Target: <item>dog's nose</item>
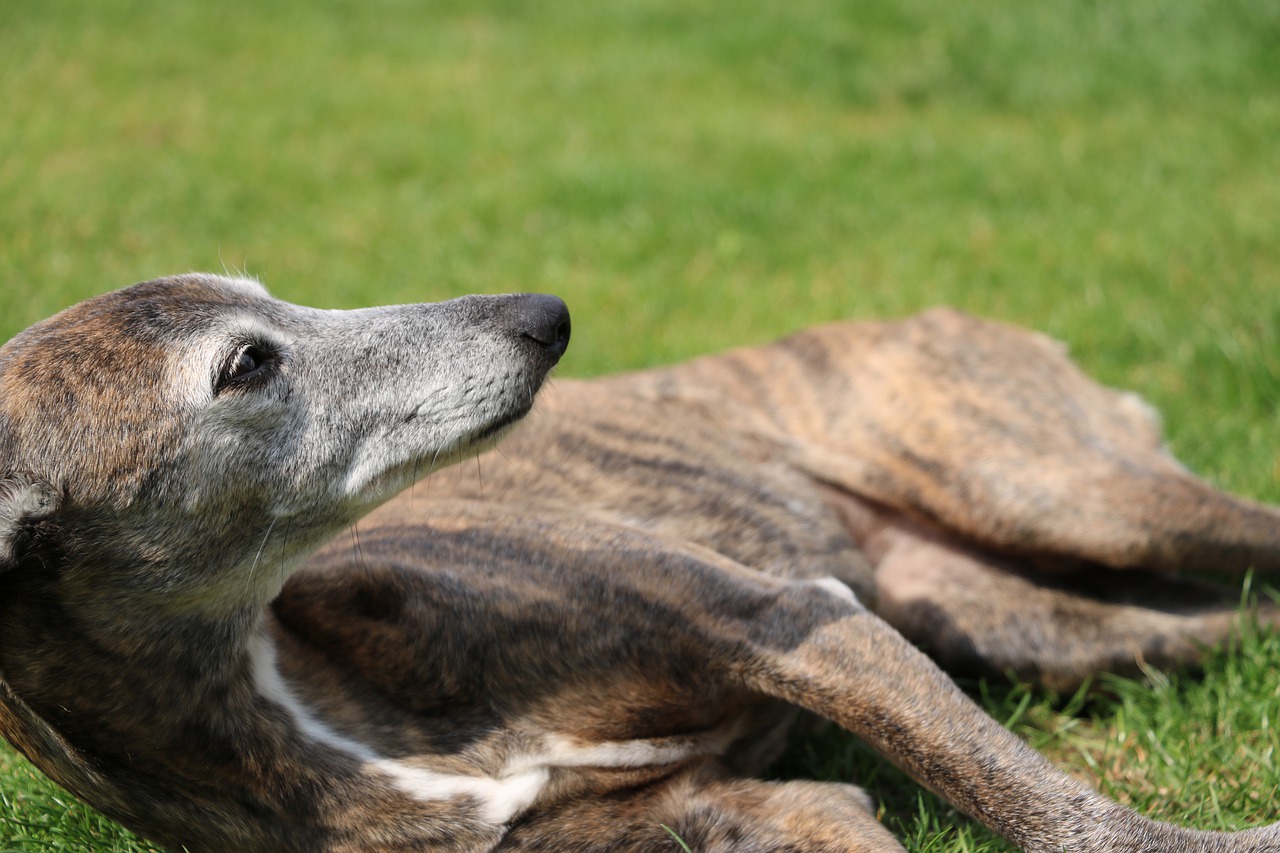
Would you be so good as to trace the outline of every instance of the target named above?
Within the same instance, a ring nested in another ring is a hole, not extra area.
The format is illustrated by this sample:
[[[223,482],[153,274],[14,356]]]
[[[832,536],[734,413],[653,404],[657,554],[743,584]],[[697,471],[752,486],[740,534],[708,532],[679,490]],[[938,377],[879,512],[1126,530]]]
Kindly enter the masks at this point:
[[[567,306],[563,300],[556,296],[539,294],[533,294],[525,297],[519,308],[519,321],[522,327],[521,334],[525,337],[538,343],[554,358],[559,359],[567,349],[571,330],[570,316]]]

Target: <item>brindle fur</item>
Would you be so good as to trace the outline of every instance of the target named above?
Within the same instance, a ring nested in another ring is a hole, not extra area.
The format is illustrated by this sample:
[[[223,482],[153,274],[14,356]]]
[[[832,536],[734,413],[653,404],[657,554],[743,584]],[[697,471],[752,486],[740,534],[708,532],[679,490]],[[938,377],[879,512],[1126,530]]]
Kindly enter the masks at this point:
[[[489,298],[343,314],[287,306],[249,283],[187,275],[92,299],[16,337],[0,353],[0,731],[47,774],[99,809],[163,844],[195,850],[651,851],[676,849],[667,825],[697,851],[874,851],[899,849],[853,786],[751,779],[773,756],[796,707],[842,724],[965,811],[1029,851],[1278,851],[1280,824],[1229,835],[1152,823],[1070,779],[981,712],[904,634],[950,668],[1020,673],[1064,689],[1099,671],[1188,662],[1233,631],[1237,608],[1227,591],[1174,575],[1183,568],[1274,569],[1280,560],[1277,511],[1217,492],[1188,474],[1162,449],[1157,423],[1140,400],[1092,384],[1052,341],[941,309],[899,323],[835,325],[678,367],[586,382],[559,381],[541,393],[539,411],[496,452],[441,472],[440,466],[481,450],[526,409],[566,340],[567,315],[545,298]],[[267,372],[227,379],[246,347]]]

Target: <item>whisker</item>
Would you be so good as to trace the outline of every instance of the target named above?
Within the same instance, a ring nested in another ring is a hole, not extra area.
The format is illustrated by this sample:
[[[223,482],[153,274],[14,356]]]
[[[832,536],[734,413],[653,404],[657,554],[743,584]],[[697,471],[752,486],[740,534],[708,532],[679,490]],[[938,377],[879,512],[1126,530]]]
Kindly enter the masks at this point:
[[[264,534],[249,571],[249,577],[250,585],[252,586],[257,574],[265,550],[271,534],[276,524],[277,518],[273,518]]]

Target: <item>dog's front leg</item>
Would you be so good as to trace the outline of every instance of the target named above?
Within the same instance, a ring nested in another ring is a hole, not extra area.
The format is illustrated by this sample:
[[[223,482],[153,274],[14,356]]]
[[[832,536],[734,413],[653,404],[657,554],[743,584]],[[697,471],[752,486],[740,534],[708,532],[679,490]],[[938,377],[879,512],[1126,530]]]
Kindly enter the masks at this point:
[[[1146,851],[1172,853],[1273,853],[1280,848],[1280,824],[1233,834],[1201,832],[1152,821],[1109,800],[1052,766],[1047,760],[980,710],[927,658],[881,619],[849,602],[842,605],[838,596],[813,584],[794,584],[777,600],[788,612],[773,619],[755,619],[754,625],[788,626],[786,630],[755,634],[737,661],[739,677],[751,688],[805,707],[846,727],[958,807],[1028,851],[1092,853]],[[797,640],[796,625],[812,626]]]

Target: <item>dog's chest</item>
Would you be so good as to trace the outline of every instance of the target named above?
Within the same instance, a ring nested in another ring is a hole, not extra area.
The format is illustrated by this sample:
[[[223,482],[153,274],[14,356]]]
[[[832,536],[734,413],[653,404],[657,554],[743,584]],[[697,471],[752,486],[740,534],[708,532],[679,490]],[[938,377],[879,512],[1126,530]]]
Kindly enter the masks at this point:
[[[256,641],[253,667],[258,692],[285,712],[300,735],[316,747],[352,757],[365,775],[412,800],[428,804],[455,804],[484,825],[497,827],[528,810],[592,792],[635,788],[660,780],[695,758],[724,756],[769,722],[756,704],[739,702],[697,679],[681,684],[679,671],[693,671],[697,662],[660,649],[630,617],[613,608],[612,627],[601,628],[599,611],[586,612],[580,590],[591,585],[591,577],[534,577],[469,563],[464,552],[448,552],[449,536],[439,533],[405,546],[423,563],[409,571],[397,570],[395,549],[371,531],[363,535],[364,568],[314,568],[293,579],[274,609],[280,623]],[[461,570],[430,568],[434,557]]]

